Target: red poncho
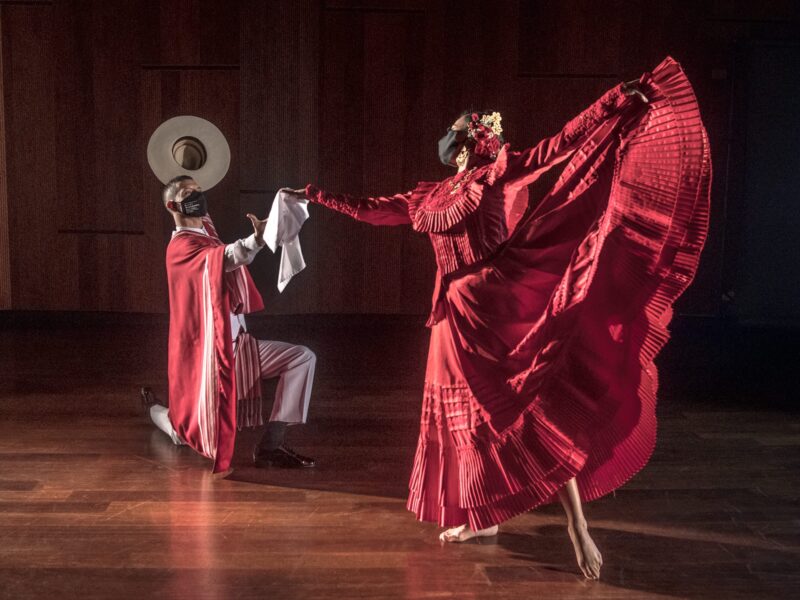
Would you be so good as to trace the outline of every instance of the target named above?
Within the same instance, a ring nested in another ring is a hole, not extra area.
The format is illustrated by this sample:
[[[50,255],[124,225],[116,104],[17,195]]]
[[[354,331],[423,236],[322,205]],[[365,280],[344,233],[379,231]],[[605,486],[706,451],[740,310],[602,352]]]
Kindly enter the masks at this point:
[[[168,373],[169,381],[169,416],[175,431],[189,446],[214,461],[214,472],[226,471],[231,465],[237,424],[236,388],[237,372],[231,336],[230,313],[244,314],[263,309],[263,301],[245,267],[226,273],[224,267],[224,243],[220,241],[210,220],[203,219],[208,236],[190,231],[180,231],[174,235],[167,248],[166,260],[170,306],[170,319]]]

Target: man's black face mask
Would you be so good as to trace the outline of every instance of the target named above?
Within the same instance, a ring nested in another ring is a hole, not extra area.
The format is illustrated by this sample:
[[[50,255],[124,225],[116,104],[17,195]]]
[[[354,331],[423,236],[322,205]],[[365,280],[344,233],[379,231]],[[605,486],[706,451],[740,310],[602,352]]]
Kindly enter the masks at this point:
[[[438,141],[438,153],[440,161],[445,165],[450,167],[452,158],[460,144],[460,143],[457,139],[458,132],[451,129],[448,129],[447,133]]]
[[[179,212],[185,216],[194,217],[199,217],[207,215],[207,200],[205,194],[201,191],[195,190],[181,202],[177,204]]]

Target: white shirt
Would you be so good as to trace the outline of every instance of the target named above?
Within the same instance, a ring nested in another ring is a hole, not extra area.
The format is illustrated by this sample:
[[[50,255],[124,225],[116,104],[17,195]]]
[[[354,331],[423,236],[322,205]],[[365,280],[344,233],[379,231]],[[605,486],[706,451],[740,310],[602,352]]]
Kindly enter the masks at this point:
[[[253,233],[249,237],[237,240],[236,242],[226,245],[224,251],[224,268],[227,273],[245,265],[249,265],[253,260],[262,247],[258,245]],[[230,317],[231,321],[231,333],[234,346],[240,330],[247,331],[244,316],[231,313]],[[204,227],[198,228],[177,226],[173,236],[180,231],[189,231],[208,236],[208,234]]]

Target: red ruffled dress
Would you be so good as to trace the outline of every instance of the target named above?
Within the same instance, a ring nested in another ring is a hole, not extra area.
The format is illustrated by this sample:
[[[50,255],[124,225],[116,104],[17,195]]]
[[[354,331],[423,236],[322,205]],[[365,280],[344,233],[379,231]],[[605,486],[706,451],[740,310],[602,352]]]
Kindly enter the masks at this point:
[[[708,142],[692,88],[676,61],[669,58],[639,81],[651,103],[624,96],[619,85],[609,91],[554,136],[521,153],[503,147],[496,160],[437,183],[422,182],[411,192],[388,197],[357,198],[306,187],[310,200],[374,225],[408,225],[430,236],[438,267],[419,439],[407,505],[419,519],[450,527],[466,523],[474,530],[491,526],[553,499],[556,491],[576,476],[583,501],[593,500],[621,486],[646,464],[655,445],[657,372],[653,359],[666,342],[673,303],[693,279],[707,232],[711,170]],[[545,169],[569,159],[554,188],[527,210],[509,235],[515,201]]]

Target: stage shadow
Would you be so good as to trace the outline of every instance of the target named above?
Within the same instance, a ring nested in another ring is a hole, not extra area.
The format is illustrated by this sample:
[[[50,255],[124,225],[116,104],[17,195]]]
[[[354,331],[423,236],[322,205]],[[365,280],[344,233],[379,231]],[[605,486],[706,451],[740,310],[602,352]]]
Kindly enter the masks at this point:
[[[790,597],[800,577],[796,552],[762,547],[754,536],[752,544],[743,538],[742,543],[721,542],[711,531],[704,534],[707,539],[701,541],[694,537],[655,535],[594,527],[591,534],[603,554],[604,562],[600,584],[627,590],[675,597],[697,599],[714,597],[723,598],[746,598],[763,597],[768,589],[771,597]],[[535,528],[528,534],[500,532],[495,543],[509,553],[509,558],[530,563],[530,567],[515,565],[487,569],[489,579],[540,582],[542,578],[567,580],[572,576],[582,579],[565,527],[549,525]],[[748,568],[741,568],[743,560]]]

